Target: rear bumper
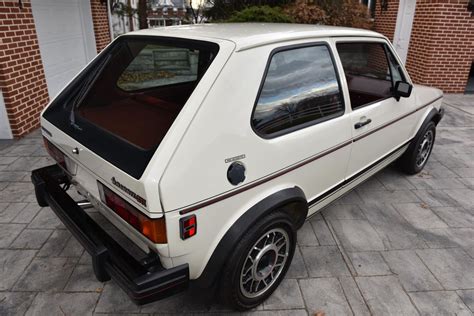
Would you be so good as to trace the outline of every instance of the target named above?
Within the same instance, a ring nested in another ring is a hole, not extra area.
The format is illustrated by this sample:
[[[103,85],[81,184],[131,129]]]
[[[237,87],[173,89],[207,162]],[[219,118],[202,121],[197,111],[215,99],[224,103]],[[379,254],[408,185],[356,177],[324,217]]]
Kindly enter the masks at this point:
[[[69,183],[68,178],[59,166],[54,165],[32,171],[32,181],[35,187],[35,192],[39,202],[46,202],[64,224],[77,239],[91,256],[95,275],[99,281],[106,281],[113,278],[135,303],[140,305],[155,301],[185,290],[189,283],[189,268],[187,264],[169,269],[164,269],[158,260],[147,261],[136,259],[126,250],[113,239],[61,188],[61,184]]]

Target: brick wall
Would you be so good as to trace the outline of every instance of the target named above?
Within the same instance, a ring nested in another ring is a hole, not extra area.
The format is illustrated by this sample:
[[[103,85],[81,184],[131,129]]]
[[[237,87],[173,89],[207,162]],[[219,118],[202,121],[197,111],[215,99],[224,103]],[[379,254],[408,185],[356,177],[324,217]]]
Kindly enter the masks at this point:
[[[48,102],[49,98],[45,79],[31,7],[30,0],[23,0],[23,9],[19,8],[18,1],[0,1],[0,86],[4,99],[12,132],[14,137],[20,137],[39,127],[39,113]]]
[[[465,91],[471,65],[474,59],[474,18],[467,9],[468,0],[417,0],[415,16],[407,61],[407,68],[412,79],[417,83],[424,84],[437,87],[448,93],[461,93]]]
[[[99,52],[109,44],[111,40],[111,35],[109,25],[107,8],[107,4],[101,4],[100,0],[90,0],[94,30],[96,42],[97,52]]]
[[[448,93],[464,93],[467,82],[470,68],[474,58],[474,18],[467,9],[468,0],[417,0],[415,13],[406,66],[412,80],[416,83],[437,87]],[[380,12],[380,4],[378,0],[375,16],[375,30],[387,36],[392,42],[394,36],[399,3],[399,0],[388,0],[388,10]]]
[[[375,22],[374,26],[376,31],[385,35],[391,41],[393,41],[396,25],[399,4],[399,0],[387,0],[388,6],[386,11],[381,11],[381,1],[376,1],[375,18]]]

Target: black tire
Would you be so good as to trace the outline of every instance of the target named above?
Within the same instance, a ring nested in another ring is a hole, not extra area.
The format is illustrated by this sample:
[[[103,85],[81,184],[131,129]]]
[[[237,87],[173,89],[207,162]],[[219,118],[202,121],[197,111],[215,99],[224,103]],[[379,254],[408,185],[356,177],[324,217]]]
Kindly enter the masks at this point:
[[[291,263],[294,253],[296,245],[296,232],[293,221],[287,213],[281,211],[277,211],[269,214],[261,219],[250,228],[236,246],[230,257],[227,261],[220,279],[219,288],[220,299],[226,305],[240,311],[248,310],[257,306],[270,296],[280,283],[284,277]],[[287,234],[288,240],[286,244],[288,245],[277,251],[271,250],[264,252],[263,248],[269,248],[273,247],[270,238],[275,242],[275,246],[280,244],[274,241],[285,237],[283,231]],[[249,274],[244,274],[244,276],[250,276],[252,280],[246,283],[241,286],[242,273],[250,269]],[[252,264],[248,257],[257,254],[261,254],[260,258],[256,260],[257,264]],[[253,274],[264,279],[269,285],[261,284],[266,282],[253,281]],[[250,287],[254,286],[257,290],[263,286],[260,293],[249,293],[254,289],[248,287],[251,281]],[[254,274],[252,266],[255,266],[255,270],[262,271]],[[267,266],[267,270],[263,269],[259,270],[260,266]],[[287,254],[286,261],[282,259],[284,254]],[[263,245],[262,249],[258,250],[261,244]],[[282,261],[279,266],[278,260]],[[255,297],[248,297],[255,294]],[[266,273],[270,273],[265,277]]]
[[[407,150],[399,160],[399,165],[404,172],[410,175],[417,174],[423,169],[427,162],[434,146],[434,143],[436,135],[436,126],[434,122],[430,121],[422,128],[408,148]]]
[[[35,187],[35,195],[37,202],[37,204],[41,207],[45,207],[49,206],[42,193]]]

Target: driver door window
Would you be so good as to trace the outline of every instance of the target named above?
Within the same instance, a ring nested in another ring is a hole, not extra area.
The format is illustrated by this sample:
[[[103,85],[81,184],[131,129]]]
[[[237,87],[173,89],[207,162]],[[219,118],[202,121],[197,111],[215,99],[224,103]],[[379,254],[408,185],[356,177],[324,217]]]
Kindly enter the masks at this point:
[[[396,81],[404,80],[395,58],[383,43],[351,42],[353,43],[338,43],[337,48],[343,67],[349,91],[352,109],[355,109],[392,97],[392,92]]]

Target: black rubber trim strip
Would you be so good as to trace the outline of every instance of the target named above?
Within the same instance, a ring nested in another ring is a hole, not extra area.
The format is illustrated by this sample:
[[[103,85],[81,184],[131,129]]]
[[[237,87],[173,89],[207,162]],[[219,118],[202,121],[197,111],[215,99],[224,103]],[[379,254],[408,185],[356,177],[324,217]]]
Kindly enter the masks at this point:
[[[428,106],[442,98],[444,96],[441,96],[433,100],[400,117],[395,119],[353,139],[341,143],[329,149],[319,153],[309,158],[274,173],[266,177],[261,178],[241,187],[227,192],[191,206],[184,207],[179,211],[181,215],[194,211],[223,200],[253,188],[301,167],[307,164],[323,157],[354,142],[366,137],[411,115]]]
[[[301,167],[311,162],[321,158],[328,155],[333,152],[346,146],[353,142],[349,140],[320,153],[305,160],[295,164],[285,169],[279,171],[259,180],[250,183],[235,190],[228,192],[204,202],[197,204],[197,205],[180,210],[180,214],[182,215],[196,210],[215,203],[255,187],[272,180],[283,175]]]
[[[308,202],[309,207],[311,207],[315,204],[323,200],[355,180],[356,180],[386,160],[390,158],[398,151],[411,143],[412,139],[405,143],[370,165],[349,178],[327,191],[319,196]]]
[[[111,237],[59,186],[63,183],[68,183],[68,179],[57,164],[32,171],[32,181],[35,187],[35,192],[45,200],[58,217],[92,257],[93,268],[97,279],[102,282],[113,278],[135,303],[140,305],[155,301],[185,290],[189,283],[189,268],[187,263],[170,269],[164,269],[159,261],[146,265],[134,257]]]
[[[243,214],[236,221],[227,231],[214,250],[201,275],[195,280],[195,284],[201,288],[209,288],[219,279],[222,268],[234,250],[236,245],[242,238],[257,220],[274,210],[279,209],[283,210],[285,206],[292,204],[300,213],[302,217],[306,218],[308,209],[306,196],[300,187],[296,187],[283,189],[265,198],[253,206]]]

